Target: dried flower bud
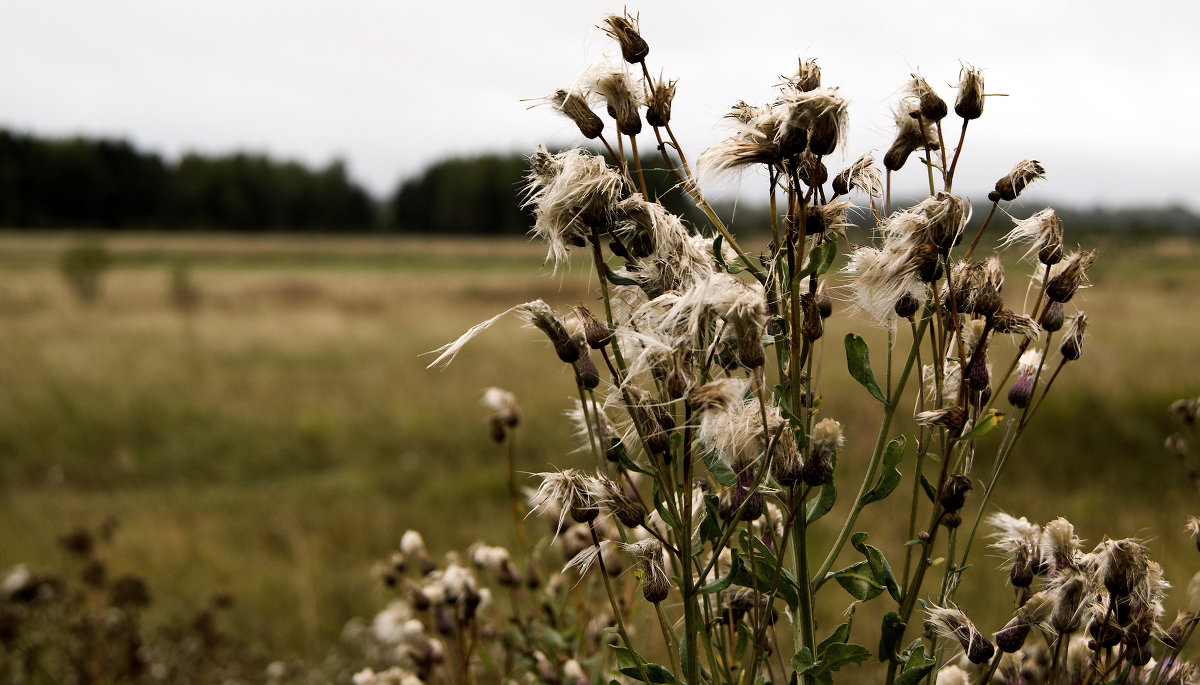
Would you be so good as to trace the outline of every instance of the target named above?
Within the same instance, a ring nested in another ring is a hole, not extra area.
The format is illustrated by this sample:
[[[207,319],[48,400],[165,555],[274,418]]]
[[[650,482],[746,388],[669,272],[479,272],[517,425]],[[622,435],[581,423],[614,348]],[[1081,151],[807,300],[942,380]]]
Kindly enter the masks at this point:
[[[574,122],[583,136],[589,139],[594,139],[600,136],[604,127],[603,121],[587,104],[586,100],[579,94],[560,89],[549,98],[558,111]]]
[[[1024,160],[1016,165],[1009,173],[998,180],[995,185],[994,195],[989,193],[989,198],[994,202],[999,200],[1010,201],[1015,200],[1030,182],[1044,177],[1045,171],[1041,164],[1036,160]]]
[[[996,649],[980,632],[963,612],[955,608],[930,605],[926,610],[929,615],[925,625],[942,636],[958,641],[970,662],[974,664],[983,664],[990,660]]]
[[[579,350],[579,357],[574,363],[575,376],[576,384],[590,390],[595,388],[599,385],[600,379],[599,372],[586,348],[582,345],[576,345]]]
[[[820,87],[821,81],[821,70],[814,59],[804,60],[802,57],[799,61],[799,67],[796,75],[787,80],[790,85],[802,92],[809,92],[815,90]]]
[[[665,81],[660,78],[652,87],[649,100],[647,104],[646,121],[652,126],[660,127],[665,126],[670,122],[672,102],[676,92],[676,81]]]
[[[973,489],[973,484],[970,478],[963,474],[952,474],[944,483],[939,494],[939,502],[947,512],[954,512],[959,510],[964,506],[967,494]]]
[[[990,382],[990,373],[988,368],[986,350],[986,341],[983,341],[971,357],[966,369],[966,375],[969,389],[976,392],[982,391],[988,387]]]
[[[944,272],[940,258],[940,252],[935,244],[929,243],[923,243],[912,250],[910,259],[915,271],[922,282],[930,283],[939,279]]]
[[[916,313],[920,306],[920,301],[910,292],[905,292],[894,306],[894,310],[897,315],[903,318],[910,318]]]
[[[643,62],[647,56],[649,51],[648,43],[640,35],[637,19],[626,14],[625,16],[609,15],[605,18],[606,26],[603,31],[619,43],[623,58],[631,64],[637,64]]]
[[[612,339],[612,333],[607,324],[598,318],[586,306],[580,305],[573,308],[582,326],[585,338],[589,347],[593,349],[600,349],[606,346]]]
[[[960,80],[958,86],[958,92],[955,104],[955,113],[964,120],[972,120],[980,117],[984,107],[984,80],[981,70],[968,66],[964,66],[960,73]]]
[[[1046,295],[1052,301],[1065,303],[1069,301],[1080,287],[1088,284],[1086,273],[1093,263],[1095,258],[1095,250],[1073,254],[1060,266],[1061,270],[1049,280],[1046,286]]]
[[[938,425],[946,428],[952,436],[960,435],[966,421],[966,411],[961,407],[956,406],[943,409],[922,412],[917,415],[917,423],[924,425]]]
[[[634,136],[641,132],[642,122],[638,109],[639,102],[631,87],[628,75],[619,71],[613,71],[602,76],[594,83],[594,91],[605,100],[609,114],[615,121],[619,132],[627,135]]]
[[[804,315],[804,319],[800,331],[805,340],[811,343],[822,337],[824,330],[824,325],[816,295],[809,293],[801,294],[800,302]]]
[[[1061,329],[1064,323],[1064,318],[1063,303],[1050,300],[1044,310],[1040,322],[1039,322],[1042,329],[1049,332],[1055,332]]]
[[[936,122],[948,115],[948,108],[946,102],[938,96],[924,79],[914,74],[914,79],[910,87],[913,94],[918,98],[920,115],[928,122]]]
[[[1082,353],[1084,334],[1087,324],[1087,318],[1085,313],[1080,311],[1073,317],[1060,346],[1060,352],[1064,359],[1071,361],[1078,360]]]
[[[748,368],[752,369],[760,367],[765,364],[765,353],[761,341],[749,335],[738,336],[738,358],[742,365]]]
[[[994,634],[996,646],[1002,653],[1011,654],[1017,652],[1023,646],[1031,628],[1030,624],[1019,617],[1015,617],[1006,624],[1001,630]]]

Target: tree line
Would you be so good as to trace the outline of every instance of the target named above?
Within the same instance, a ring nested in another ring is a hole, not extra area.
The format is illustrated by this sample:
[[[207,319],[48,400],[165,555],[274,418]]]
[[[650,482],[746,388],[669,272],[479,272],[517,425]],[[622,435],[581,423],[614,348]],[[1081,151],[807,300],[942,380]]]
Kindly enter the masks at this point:
[[[420,174],[400,182],[389,196],[380,201],[350,177],[340,159],[316,170],[295,161],[280,161],[261,154],[239,153],[220,155],[186,154],[174,161],[140,150],[122,139],[44,138],[0,129],[0,226],[11,228],[184,229],[251,231],[394,232],[463,235],[525,235],[533,225],[532,211],[522,206],[527,162],[524,154],[483,154],[445,159],[427,166]],[[1200,235],[1200,217],[1183,207],[1162,208],[1082,209],[1059,211],[1071,228],[1136,234],[1167,232]],[[660,167],[643,170],[651,193],[670,210],[702,225],[705,220],[677,187],[673,173]],[[717,208],[743,230],[766,229],[770,219],[765,207],[747,204],[739,208]],[[867,226],[869,216],[851,217]]]

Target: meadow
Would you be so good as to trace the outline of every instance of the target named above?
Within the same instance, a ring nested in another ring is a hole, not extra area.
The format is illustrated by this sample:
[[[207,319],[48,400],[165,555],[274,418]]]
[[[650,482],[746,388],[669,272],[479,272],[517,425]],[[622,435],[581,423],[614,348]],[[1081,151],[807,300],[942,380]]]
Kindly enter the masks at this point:
[[[57,269],[60,254],[80,239],[76,234],[6,234],[0,240],[0,573],[18,563],[61,570],[70,564],[55,539],[113,516],[120,526],[106,554],[113,569],[143,574],[155,599],[148,618],[161,623],[182,620],[213,593],[232,594],[231,628],[268,658],[291,656],[318,661],[333,647],[348,620],[378,612],[389,595],[370,571],[410,527],[420,529],[435,556],[480,540],[511,544],[514,538],[504,509],[505,475],[478,401],[488,385],[513,391],[524,408],[517,439],[517,470],[531,472],[586,463],[561,416],[575,392],[573,376],[554,360],[543,335],[507,318],[474,341],[447,370],[427,370],[428,352],[514,304],[541,297],[556,307],[596,300],[586,264],[579,263],[553,274],[543,265],[544,247],[524,240],[121,234],[102,239],[115,258],[98,301],[88,307],[74,300]],[[1181,606],[1199,559],[1182,526],[1200,507],[1200,496],[1162,442],[1177,427],[1166,407],[1174,400],[1200,394],[1196,341],[1200,331],[1200,243],[1177,237],[1142,239],[1073,235],[1068,225],[1066,239],[1100,249],[1082,305],[1092,319],[1084,358],[1068,368],[1014,457],[992,507],[1041,521],[1068,515],[1085,541],[1141,535],[1174,584],[1169,606]],[[847,424],[847,445],[838,468],[857,482],[872,440],[855,429],[879,423],[841,363],[845,318],[834,317],[823,343],[825,371],[831,413]],[[978,545],[959,603],[1000,615],[1010,598],[986,591],[1004,580],[984,547]],[[182,272],[200,297],[193,308],[172,301],[172,279]],[[871,512],[870,530],[900,529],[902,518]],[[882,333],[867,339],[880,366]]]

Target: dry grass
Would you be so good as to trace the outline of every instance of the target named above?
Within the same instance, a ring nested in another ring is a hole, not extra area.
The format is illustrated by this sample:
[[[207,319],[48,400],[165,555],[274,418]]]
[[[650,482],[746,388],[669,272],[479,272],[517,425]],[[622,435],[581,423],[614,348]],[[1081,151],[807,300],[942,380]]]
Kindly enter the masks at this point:
[[[350,616],[368,614],[382,601],[368,574],[371,561],[384,555],[408,526],[422,529],[436,554],[482,538],[511,540],[501,509],[505,483],[476,402],[484,387],[497,384],[515,392],[524,404],[518,469],[532,471],[579,462],[559,415],[575,391],[541,336],[506,320],[477,340],[445,371],[426,371],[423,354],[510,305],[538,297],[559,305],[592,299],[583,267],[555,276],[540,268],[543,248],[520,241],[438,240],[426,238],[330,238],[122,235],[104,241],[118,258],[101,302],[89,309],[76,305],[56,271],[56,258],[74,236],[0,234],[0,473],[0,568],[22,561],[45,566],[56,562],[55,536],[113,513],[124,523],[113,552],[114,565],[148,575],[160,618],[181,613],[209,593],[228,589],[239,601],[236,623],[271,653],[318,653]],[[997,506],[1044,520],[1069,514],[1083,537],[1144,535],[1178,587],[1187,583],[1197,560],[1181,534],[1183,516],[1196,510],[1197,498],[1160,444],[1171,425],[1165,409],[1171,399],[1200,393],[1194,341],[1200,328],[1196,243],[1174,239],[1141,245],[1102,244],[1092,290],[1082,296],[1093,323],[1083,362],[1068,370],[1033,432],[1023,440]],[[856,473],[870,448],[855,430],[878,422],[842,369],[827,367],[829,411],[849,426],[843,469]],[[198,312],[185,316],[169,306],[169,268],[185,262],[202,297]],[[969,592],[972,586],[997,588],[997,578],[973,583],[968,575],[961,603],[987,603],[999,614],[1008,598]],[[902,517],[886,516],[860,524],[882,545]],[[883,371],[882,337],[870,341],[875,369]],[[822,344],[835,346],[846,331],[830,327]],[[843,353],[828,347],[824,363],[837,366]],[[980,573],[991,573],[992,561],[979,555]]]

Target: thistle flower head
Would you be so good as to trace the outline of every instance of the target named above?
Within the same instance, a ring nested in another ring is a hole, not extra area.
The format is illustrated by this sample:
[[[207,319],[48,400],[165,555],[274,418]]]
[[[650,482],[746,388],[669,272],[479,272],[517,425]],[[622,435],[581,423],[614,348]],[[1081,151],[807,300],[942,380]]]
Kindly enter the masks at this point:
[[[548,259],[553,259],[556,268],[567,258],[570,247],[584,245],[591,237],[593,228],[606,225],[620,198],[623,181],[620,174],[612,169],[602,157],[588,153],[580,149],[572,149],[550,156],[542,146],[531,158],[531,171],[528,177],[525,206],[533,207],[535,216],[534,235],[545,240],[549,246]]]
[[[630,544],[623,544],[622,548],[634,561],[641,575],[643,596],[648,602],[659,603],[667,598],[671,585],[671,580],[666,568],[662,544],[654,538],[648,538],[639,542]]]
[[[1034,256],[1043,264],[1053,265],[1062,259],[1062,223],[1055,211],[1047,207],[1026,219],[1016,222],[1013,229],[1005,235],[1001,242],[1001,247],[1005,248],[1020,243],[1027,243],[1031,246],[1022,258],[1027,260]]]
[[[897,128],[897,134],[891,146],[885,154],[883,161],[885,168],[891,171],[897,171],[902,168],[911,154],[919,149],[938,145],[935,128],[927,126],[923,127],[919,116],[920,102],[908,96],[900,101],[893,113]]]
[[[911,261],[912,249],[903,237],[888,236],[880,249],[866,246],[856,248],[841,271],[849,280],[848,288],[854,308],[868,315],[877,326],[891,327],[897,318],[896,305],[903,299],[915,299],[919,303],[925,301],[927,288],[921,281]]]
[[[958,91],[955,104],[955,113],[965,120],[972,120],[980,117],[984,107],[984,81],[981,69],[964,65],[960,72],[959,82],[957,86]]]
[[[765,411],[767,423],[765,430],[758,398],[735,401],[723,410],[708,410],[702,415],[697,433],[698,441],[730,464],[736,473],[743,471],[762,455],[770,435],[777,434],[786,422],[776,406],[768,406]]]
[[[1036,340],[1040,336],[1042,328],[1035,320],[1027,316],[1016,314],[1010,310],[1002,309],[992,315],[993,330],[997,333],[1019,335],[1031,342]]]
[[[581,134],[588,139],[594,139],[600,136],[604,127],[604,122],[590,107],[585,96],[581,93],[564,89],[560,89],[545,98],[559,112],[575,123]],[[544,161],[543,157],[537,161]]]
[[[1046,284],[1046,294],[1049,299],[1056,302],[1065,303],[1071,299],[1079,288],[1088,286],[1087,271],[1095,261],[1095,250],[1073,253],[1052,267],[1050,278]]]
[[[628,528],[637,528],[645,523],[647,513],[645,507],[639,502],[631,498],[615,481],[603,476],[598,476],[586,479],[585,488],[590,500],[607,511]]]
[[[670,122],[672,105],[676,92],[676,81],[668,81],[660,77],[651,84],[649,99],[646,104],[646,119],[649,124],[656,127],[666,126]]]
[[[948,108],[946,103],[930,86],[926,80],[917,74],[912,74],[912,80],[909,85],[909,92],[918,102],[918,110],[922,118],[927,122],[938,122],[948,114]]]
[[[623,15],[610,14],[605,17],[603,31],[619,43],[624,60],[631,64],[637,64],[644,61],[649,51],[649,46],[640,33],[637,17],[631,17],[627,12]]]
[[[778,144],[769,139],[763,141],[743,134],[712,145],[700,153],[697,162],[697,175],[704,182],[712,180],[728,172],[737,171],[756,164],[772,165],[781,161],[781,150]]]
[[[952,436],[959,436],[966,422],[966,412],[962,407],[953,406],[946,408],[926,411],[918,413],[916,417],[917,423],[921,425],[927,425],[940,426],[946,428]]]
[[[799,65],[796,74],[790,77],[780,77],[783,81],[783,86],[801,92],[809,92],[818,89],[821,83],[821,70],[814,59],[799,58]]]
[[[1011,171],[996,182],[994,190],[988,194],[988,199],[994,202],[1015,200],[1028,185],[1038,179],[1044,178],[1045,170],[1037,160],[1023,160],[1015,165]]]
[[[835,193],[842,195],[849,194],[851,188],[857,189],[870,197],[882,197],[885,191],[881,174],[874,162],[874,156],[870,153],[866,153],[837,175],[832,183]]]
[[[1092,553],[1098,558],[1097,574],[1106,589],[1113,595],[1119,597],[1127,597],[1146,582],[1150,561],[1147,550],[1140,540],[1129,538],[1120,540],[1103,540]]]
[[[924,200],[911,211],[926,220],[920,224],[923,242],[931,243],[946,251],[957,243],[970,216],[962,199],[948,193],[940,192]]]
[[[931,604],[926,608],[927,616],[926,625],[945,638],[957,641],[965,652],[969,661],[974,664],[981,664],[987,662],[995,652],[995,648],[962,611],[953,607],[941,607]]]
[[[1073,525],[1064,518],[1060,517],[1044,526],[1043,531],[1041,545],[1044,555],[1049,563],[1051,575],[1057,575],[1065,570],[1076,568],[1081,542],[1075,534]]]
[[[485,390],[481,403],[490,413],[489,423],[493,439],[500,443],[505,437],[508,430],[516,426],[520,419],[520,410],[514,394],[496,387],[491,387]]]
[[[640,83],[622,66],[600,64],[588,71],[586,77],[590,85],[590,90],[594,97],[605,104],[609,114],[615,121],[619,132],[628,135],[636,135],[641,132],[642,122],[639,112],[642,88]]]
[[[807,149],[814,155],[821,156],[829,154],[844,140],[848,125],[847,102],[837,94],[837,88],[819,88],[809,91],[793,91],[785,93],[780,100],[783,109],[782,124],[776,133],[775,141],[787,155],[797,155],[805,150],[796,143],[802,140],[807,141]]]
[[[532,511],[539,514],[557,512],[560,529],[568,513],[579,523],[595,519],[598,513],[596,505],[587,488],[587,477],[575,469],[568,469],[563,471],[538,473],[534,475],[542,480],[531,500]]]
[[[1016,371],[1016,378],[1010,387],[1008,398],[1010,403],[1019,408],[1027,407],[1033,393],[1035,376],[1042,364],[1043,358],[1042,351],[1031,349],[1023,353],[1019,359]]]
[[[1081,311],[1073,316],[1060,345],[1060,353],[1065,360],[1073,361],[1079,359],[1082,353],[1084,334],[1088,323],[1086,314]]]

